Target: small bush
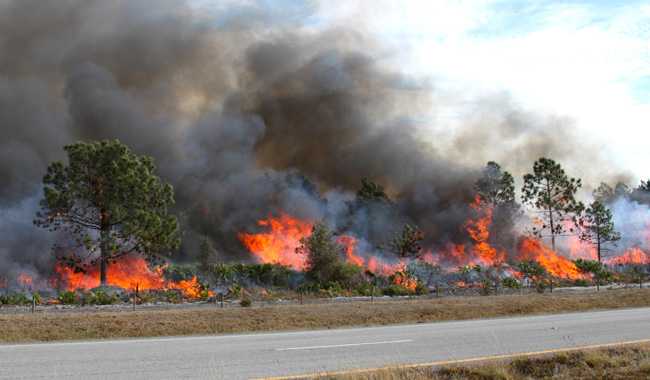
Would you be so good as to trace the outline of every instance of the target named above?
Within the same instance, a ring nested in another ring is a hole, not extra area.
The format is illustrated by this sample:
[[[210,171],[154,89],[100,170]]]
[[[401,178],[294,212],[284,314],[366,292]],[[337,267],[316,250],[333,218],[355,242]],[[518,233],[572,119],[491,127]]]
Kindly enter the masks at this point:
[[[427,287],[421,282],[418,281],[415,290],[415,294],[420,295],[425,295],[429,293],[429,291]]]
[[[393,297],[396,296],[404,296],[413,295],[413,291],[404,287],[400,285],[393,284],[383,289],[383,294],[389,296]]]
[[[313,282],[307,282],[298,286],[295,290],[299,293],[307,294],[305,293],[318,293],[321,289],[321,288],[320,284]]]
[[[210,290],[206,288],[208,287],[203,287],[199,294],[199,299],[202,300],[208,300],[211,296]]]
[[[61,293],[60,293],[58,297],[58,300],[63,304],[71,305],[74,304],[78,303],[79,301],[77,294],[73,291],[65,291]]]
[[[507,288],[513,289],[517,289],[521,288],[521,285],[519,281],[518,282],[515,278],[509,277],[507,277],[502,280],[502,285]]]
[[[182,300],[182,296],[180,291],[176,290],[168,290],[164,292],[164,295],[166,302],[175,303],[180,303]]]
[[[480,283],[480,290],[479,294],[483,296],[487,296],[491,294],[491,292],[493,285],[492,281],[488,279],[482,279]]]
[[[578,279],[574,281],[573,286],[584,287],[586,287],[590,285],[589,281],[588,281],[585,279]]]
[[[178,282],[184,280],[189,280],[198,275],[198,269],[196,265],[189,265],[185,264],[181,265],[177,264],[171,264],[163,269],[163,273],[166,278],[173,281]]]
[[[30,305],[32,301],[31,298],[24,294],[20,293],[12,293],[0,297],[0,304],[21,306],[26,305]]]
[[[85,300],[87,304],[94,305],[109,305],[117,303],[119,301],[119,297],[116,295],[110,295],[106,292],[102,290],[95,290],[85,295]]]
[[[243,290],[242,286],[238,284],[233,284],[228,290],[229,295],[230,295],[233,297],[238,297],[242,294],[242,290]]]
[[[378,286],[373,287],[372,284],[366,282],[359,285],[354,289],[354,291],[357,295],[364,296],[369,296],[373,295],[373,288],[374,290],[374,296],[380,296],[381,294],[381,290]]]
[[[247,298],[243,298],[240,302],[240,306],[243,307],[250,307],[252,306],[252,302],[251,299]]]

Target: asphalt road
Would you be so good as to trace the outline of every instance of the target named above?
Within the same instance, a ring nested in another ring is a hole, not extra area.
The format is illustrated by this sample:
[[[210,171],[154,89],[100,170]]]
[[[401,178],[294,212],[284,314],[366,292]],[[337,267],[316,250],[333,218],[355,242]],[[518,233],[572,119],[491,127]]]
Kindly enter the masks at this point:
[[[163,338],[62,343],[14,345],[0,345],[0,379],[42,378],[53,379],[175,379],[184,378],[241,379],[335,371],[462,359],[529,352],[650,339],[650,308],[621,310],[542,316],[349,329],[261,334]]]

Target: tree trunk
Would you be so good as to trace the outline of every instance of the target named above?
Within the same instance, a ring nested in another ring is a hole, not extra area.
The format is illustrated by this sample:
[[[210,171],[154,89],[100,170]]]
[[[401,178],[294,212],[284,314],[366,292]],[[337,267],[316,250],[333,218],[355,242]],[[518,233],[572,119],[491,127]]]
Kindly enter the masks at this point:
[[[548,205],[549,219],[550,226],[551,232],[552,245],[552,249],[554,252],[556,251],[555,236],[554,220],[553,215],[553,207],[551,203],[553,201],[551,200]],[[549,181],[547,179],[546,184],[547,192],[549,201],[551,198],[551,190]]]
[[[598,262],[602,264],[601,257],[601,242],[600,231],[600,227],[598,226],[596,230],[597,234],[597,254]]]
[[[108,229],[104,229],[101,231],[100,262],[100,286],[107,286],[107,274],[108,260],[110,245],[109,233]]]

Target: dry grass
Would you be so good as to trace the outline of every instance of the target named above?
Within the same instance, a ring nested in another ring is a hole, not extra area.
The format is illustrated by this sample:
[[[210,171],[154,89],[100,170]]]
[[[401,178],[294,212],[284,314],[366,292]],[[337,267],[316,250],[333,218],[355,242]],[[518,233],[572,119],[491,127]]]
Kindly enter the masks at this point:
[[[578,311],[650,306],[650,289],[622,289],[588,293],[564,294],[537,294],[521,296],[455,297],[437,299],[370,302],[273,306],[223,309],[213,308],[193,308],[170,310],[75,312],[47,312],[32,314],[0,315],[0,343],[67,340],[209,334],[280,330],[292,330],[425,322]]]
[[[320,380],[457,380],[465,379],[476,380],[501,380],[558,379],[566,380],[575,379],[650,379],[650,345],[623,346],[589,350],[577,351],[532,357],[519,358],[509,361],[499,361],[469,366],[458,366],[439,368],[422,368],[382,370],[359,374],[321,377]]]

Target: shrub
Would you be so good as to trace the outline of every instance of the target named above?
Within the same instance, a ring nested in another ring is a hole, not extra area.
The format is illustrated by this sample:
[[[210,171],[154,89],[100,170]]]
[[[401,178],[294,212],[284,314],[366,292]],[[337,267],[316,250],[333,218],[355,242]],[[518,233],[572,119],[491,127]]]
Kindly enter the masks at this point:
[[[320,292],[321,288],[320,284],[313,282],[307,282],[298,286],[296,290],[299,293],[304,293],[302,294],[309,293],[315,293]]]
[[[156,295],[154,292],[150,291],[141,291],[137,293],[137,298],[136,300],[138,304],[141,304],[152,303],[156,301]],[[132,303],[132,299],[131,297],[131,301]]]
[[[490,295],[493,284],[489,279],[485,278],[481,280],[480,293],[480,295],[486,296]]]
[[[18,306],[31,304],[32,300],[24,294],[20,293],[12,293],[0,297],[0,304],[9,305],[16,305]]]
[[[362,268],[356,265],[348,263],[339,264],[333,277],[332,281],[339,283],[342,287],[349,288],[353,288],[365,282]]]
[[[203,300],[207,300],[209,299],[211,295],[209,289],[206,288],[208,287],[204,287],[200,292],[199,295],[199,299]]]
[[[168,290],[164,292],[165,299],[166,301],[172,303],[180,303],[182,300],[182,296],[180,291],[176,290]]]
[[[69,304],[67,305],[79,303],[78,302],[79,300],[77,294],[73,291],[65,291],[61,293],[60,293],[58,297],[58,300],[63,304]]]
[[[240,302],[240,306],[243,307],[250,307],[252,306],[252,302],[251,299],[247,298],[243,298]]]
[[[415,290],[415,294],[420,295],[425,295],[429,293],[429,290],[422,282],[418,281]]]
[[[321,284],[313,282],[303,284],[297,288],[298,292],[303,293],[315,293],[321,297],[334,297],[343,295],[347,295],[341,284],[335,281],[331,281],[324,284]]]
[[[94,305],[108,305],[117,303],[119,301],[119,297],[116,294],[110,295],[104,290],[98,289],[90,292],[85,295],[85,300],[87,304]]]
[[[502,280],[502,285],[506,288],[514,289],[518,289],[521,288],[521,285],[519,281],[512,277],[507,277]]]
[[[582,287],[586,287],[590,285],[588,281],[585,279],[578,279],[574,281],[573,285],[575,286]]]
[[[178,282],[184,280],[189,280],[197,276],[198,268],[194,265],[184,265],[172,264],[166,267],[165,266],[163,273],[166,279],[173,280],[171,281]]]
[[[366,282],[358,285],[354,290],[355,293],[362,296],[371,296],[373,288],[372,284]],[[375,291],[375,295],[378,295],[379,291],[379,289],[375,287],[374,289]]]
[[[383,294],[386,295],[393,297],[396,296],[403,296],[412,295],[414,292],[411,290],[404,287],[400,285],[394,284],[393,284],[383,289]]]
[[[228,293],[234,297],[238,297],[241,295],[242,291],[242,287],[238,284],[234,284],[228,289]]]

